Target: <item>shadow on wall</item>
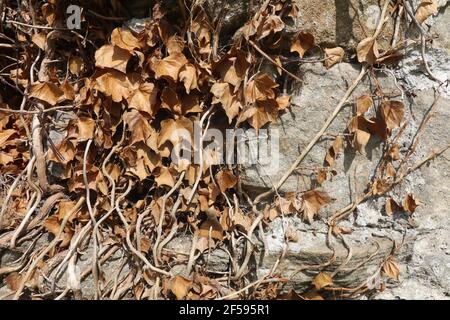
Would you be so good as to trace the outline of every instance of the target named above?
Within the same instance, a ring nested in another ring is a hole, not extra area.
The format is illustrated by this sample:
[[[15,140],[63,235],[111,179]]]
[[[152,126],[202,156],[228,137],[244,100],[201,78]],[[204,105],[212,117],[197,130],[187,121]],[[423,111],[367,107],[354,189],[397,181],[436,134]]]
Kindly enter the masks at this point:
[[[353,23],[353,19],[350,15],[351,6],[350,4],[350,0],[335,0],[336,18],[336,28],[335,32],[336,36],[336,44],[344,43],[348,43],[353,36],[352,29]]]

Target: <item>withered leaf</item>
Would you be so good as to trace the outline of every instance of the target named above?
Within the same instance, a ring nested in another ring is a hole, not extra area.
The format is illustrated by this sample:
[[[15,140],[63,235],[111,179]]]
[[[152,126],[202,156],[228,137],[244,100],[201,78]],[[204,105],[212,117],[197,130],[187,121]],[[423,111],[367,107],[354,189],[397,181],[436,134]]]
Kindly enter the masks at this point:
[[[39,83],[33,84],[31,88],[30,97],[32,97],[46,102],[50,104],[51,105],[56,105],[59,100],[64,97],[64,92],[55,84],[53,83],[45,82],[43,83]]]
[[[435,14],[438,12],[438,5],[437,0],[422,0],[417,9],[415,16],[417,20],[419,23],[423,23],[426,19]]]
[[[325,160],[326,164],[330,167],[332,167],[339,154],[342,152],[344,139],[339,134],[335,139],[332,146],[329,149],[326,155]]]
[[[302,196],[303,203],[302,204],[302,211],[301,215],[303,220],[308,222],[308,224],[312,222],[314,217],[319,211],[322,207],[330,203],[332,200],[329,195],[325,192],[317,190],[312,190],[305,192]]]
[[[413,194],[409,193],[408,193],[404,199],[403,202],[403,206],[406,211],[410,213],[414,213],[416,209],[421,203],[417,200]]]
[[[384,262],[382,269],[385,274],[390,278],[397,281],[399,280],[398,278],[400,273],[400,269],[395,257],[391,256]]]
[[[314,278],[313,283],[317,291],[325,287],[332,285],[333,283],[331,276],[327,273],[323,272],[321,272]]]
[[[353,117],[348,126],[348,130],[353,136],[353,147],[360,152],[361,152],[370,139],[371,135],[370,132],[372,127],[375,122],[368,120],[362,116]]]
[[[297,52],[301,58],[303,58],[306,52],[315,46],[315,40],[313,35],[309,33],[305,32],[300,32],[295,39],[291,45],[290,50],[290,52]]]
[[[364,39],[358,44],[357,49],[357,53],[358,61],[361,62],[365,62],[369,64],[374,64],[379,56],[378,45],[376,41],[377,40],[372,37],[371,37]]]
[[[161,60],[157,60],[152,63],[151,67],[155,74],[156,79],[165,78],[169,79],[175,82],[177,82],[179,78],[180,69],[188,62],[184,54],[176,52],[172,54]]]
[[[404,116],[404,105],[403,103],[399,101],[390,100],[388,101],[383,101],[381,105],[381,113],[382,117],[385,122],[388,129],[391,130],[400,126]]]
[[[365,95],[358,97],[356,101],[356,111],[357,115],[364,115],[373,105],[373,100],[371,96],[369,95]]]
[[[94,87],[101,92],[108,96],[111,96],[114,102],[120,102],[124,99],[127,99],[130,95],[131,84],[129,80],[125,74],[121,72],[115,70],[111,70],[98,77],[95,81]]]
[[[117,46],[111,45],[105,45],[98,49],[95,54],[96,66],[102,68],[109,68],[117,70],[126,74],[126,70],[128,62],[131,57],[131,53],[128,51]]]
[[[192,281],[185,278],[182,276],[178,275],[171,279],[170,284],[170,289],[175,296],[176,296],[177,300],[180,300],[185,299],[192,285]]]
[[[223,193],[229,189],[234,187],[237,183],[237,179],[231,171],[226,169],[218,172],[215,177],[218,185],[219,185],[220,191]]]
[[[391,198],[388,198],[385,205],[385,210],[387,215],[390,216],[394,213],[397,212],[401,212],[403,211],[403,207],[399,205],[396,201]]]
[[[333,48],[324,48],[325,56],[324,66],[328,69],[335,65],[336,64],[341,62],[344,57],[345,53],[344,49],[340,47],[337,47]]]
[[[264,73],[258,75],[248,82],[247,86],[245,90],[245,97],[247,102],[253,103],[257,100],[262,100],[271,99],[275,98],[275,93],[273,89],[278,87],[278,84],[268,75]]]
[[[181,68],[179,74],[180,81],[183,82],[187,93],[189,94],[191,90],[198,89],[198,82],[197,71],[196,67],[192,64],[188,63]]]

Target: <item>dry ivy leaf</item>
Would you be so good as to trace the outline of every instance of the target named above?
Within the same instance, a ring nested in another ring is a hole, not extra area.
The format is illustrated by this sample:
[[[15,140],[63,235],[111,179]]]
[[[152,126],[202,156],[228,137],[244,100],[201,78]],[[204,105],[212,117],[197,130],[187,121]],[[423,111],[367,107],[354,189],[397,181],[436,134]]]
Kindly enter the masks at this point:
[[[394,161],[396,161],[400,159],[399,147],[401,147],[397,144],[393,144],[395,145],[392,145],[388,153],[390,158]]]
[[[362,152],[362,150],[369,141],[371,136],[370,131],[371,127],[376,123],[368,120],[362,116],[353,117],[348,126],[348,130],[353,136],[353,147],[360,152]]]
[[[270,35],[271,34],[279,32],[283,30],[285,26],[284,22],[283,22],[279,16],[275,15],[271,15],[264,17],[264,20],[259,25],[257,29],[257,33],[258,35],[257,39],[260,40]]]
[[[34,33],[32,36],[32,42],[36,44],[41,50],[45,51],[46,43],[46,34],[42,33]]]
[[[253,103],[258,100],[275,99],[275,92],[272,90],[280,86],[268,75],[264,73],[258,75],[248,82],[247,86],[245,89],[245,98],[247,102]]]
[[[96,64],[95,62],[96,67],[105,68],[109,68],[117,70],[126,74],[126,70],[128,62],[131,57],[132,56],[130,52],[117,46],[111,45],[105,45],[96,51],[95,56]]]
[[[361,62],[365,62],[369,64],[374,64],[379,56],[378,45],[376,41],[377,40],[372,37],[371,37],[364,39],[358,44],[357,49],[357,53],[358,61]]]
[[[289,95],[281,95],[276,98],[276,101],[278,105],[278,109],[280,110],[284,110],[288,108],[291,104],[290,99],[291,101],[291,96]]]
[[[302,204],[302,220],[306,221],[309,223],[311,223],[314,217],[319,211],[322,207],[330,203],[332,200],[327,193],[317,190],[312,190],[305,192],[302,196],[303,203]]]
[[[60,89],[64,92],[64,96],[65,100],[74,100],[75,98],[75,92],[73,87],[67,79],[60,85]]]
[[[181,300],[185,298],[190,290],[192,285],[192,281],[185,278],[182,276],[178,275],[171,279],[170,284],[170,289],[175,296],[176,296],[177,300]]]
[[[184,39],[178,36],[171,36],[167,41],[165,44],[168,54],[171,55],[177,53],[182,53],[184,49],[185,45],[185,43]]]
[[[31,89],[30,96],[48,103],[51,105],[56,105],[59,100],[64,96],[64,92],[56,85],[53,83],[45,82],[43,83],[37,83],[32,85]]]
[[[344,141],[342,137],[342,136],[337,135],[335,139],[332,146],[329,149],[327,153],[325,158],[325,162],[327,166],[332,167],[339,154],[342,152],[343,147],[343,143]]]
[[[233,213],[233,215],[231,219],[234,226],[239,226],[243,227],[245,231],[249,231],[253,222],[251,218],[243,213],[242,210],[239,209],[238,211]]]
[[[364,115],[373,105],[373,100],[371,96],[369,95],[365,95],[358,97],[356,101],[356,111],[357,115]]]
[[[69,60],[69,69],[72,74],[78,76],[84,71],[85,67],[84,61],[79,57],[71,57]]]
[[[410,213],[414,213],[417,207],[421,204],[414,196],[415,195],[408,193],[410,194],[407,194],[403,201],[403,206],[406,211]]]
[[[299,241],[299,237],[298,233],[292,226],[288,226],[287,231],[286,229],[285,238],[288,240],[286,241],[297,243]]]
[[[228,189],[232,188],[236,185],[238,180],[230,170],[225,169],[218,172],[215,177],[218,185],[219,185],[220,191],[223,193],[227,191]]]
[[[388,216],[392,216],[393,213],[398,212],[404,211],[403,207],[399,205],[396,201],[391,198],[390,198],[386,201],[385,208],[386,213]]]
[[[321,272],[314,278],[313,283],[317,291],[325,287],[332,285],[333,283],[331,276],[327,273],[323,272]]]
[[[4,278],[4,282],[5,282],[9,290],[14,291],[18,290],[18,289],[20,286],[22,280],[22,276],[17,272],[13,272]]]
[[[206,213],[207,219],[200,225],[199,230],[199,237],[206,238],[208,239],[211,236],[212,239],[215,239],[221,241],[223,240],[223,229],[217,218],[216,211],[215,207],[211,207],[207,208]]]
[[[268,123],[276,121],[278,114],[278,105],[275,100],[258,100],[255,107],[251,107],[243,112],[241,115],[239,122],[246,120],[254,128],[258,131],[262,127]]]
[[[327,171],[321,168],[318,168],[315,173],[316,177],[317,183],[321,185],[322,183],[326,181],[327,177]]]
[[[179,74],[180,70],[184,65],[188,63],[186,57],[181,53],[174,53],[163,59],[154,61],[151,65],[151,69],[155,72],[156,79],[165,78],[169,79],[175,82],[177,82],[179,78]]]
[[[184,117],[180,117],[176,120],[170,119],[163,120],[161,123],[161,129],[159,133],[158,142],[158,147],[160,147],[169,140],[174,147],[180,143],[182,139],[189,138],[188,142],[189,141],[193,141],[191,139],[193,135],[193,124],[191,120]],[[186,137],[185,134],[189,134],[189,137]]]
[[[396,260],[393,256],[390,256],[384,263],[382,269],[385,274],[390,278],[397,281],[399,280],[398,277],[399,277],[400,269],[398,264]]]
[[[164,186],[173,187],[175,183],[174,177],[172,175],[169,168],[165,167],[159,167],[159,172],[155,173],[155,182],[156,182],[158,186]]]
[[[399,101],[390,100],[388,101],[383,101],[381,105],[381,113],[382,117],[386,124],[386,127],[390,130],[399,127],[404,116],[404,105],[403,103]]]
[[[138,111],[134,109],[130,109],[128,112],[124,113],[123,118],[124,122],[126,123],[128,128],[131,133],[131,139],[130,144],[135,144],[141,142],[147,143],[151,147],[156,148],[156,142],[152,145],[149,140],[152,136],[156,140],[156,134],[155,128],[151,127],[147,119]]]
[[[386,173],[387,177],[391,177],[391,178],[396,176],[396,171],[393,165],[389,162],[386,167]]]
[[[4,147],[7,141],[11,138],[17,135],[17,131],[13,129],[8,129],[6,130],[1,130],[0,133],[0,148]]]
[[[290,48],[290,52],[297,52],[301,58],[303,58],[305,53],[310,49],[314,47],[315,45],[315,40],[313,35],[309,33],[304,32],[300,32],[295,39]]]
[[[236,97],[236,95],[232,94],[230,84],[226,83],[215,83],[211,88],[211,92],[214,96],[212,102],[214,104],[221,103],[227,115],[230,125],[233,120],[239,113],[242,106],[240,102]]]
[[[419,23],[423,23],[429,17],[438,13],[438,5],[437,0],[422,0],[417,9],[415,16],[417,20]]]
[[[226,82],[234,86],[236,90],[240,85],[244,79],[247,71],[250,66],[250,64],[247,60],[244,52],[240,50],[233,50],[232,52],[221,59],[216,65],[213,71],[218,74],[222,82]]]
[[[198,89],[198,82],[197,71],[196,67],[192,64],[188,63],[181,68],[179,74],[180,81],[183,82],[187,93],[189,94],[191,90]]]
[[[139,111],[144,112],[153,118],[156,114],[158,110],[159,106],[158,99],[158,88],[152,83],[140,83],[139,88],[134,91],[127,100],[130,108],[133,108]]]
[[[181,102],[175,90],[174,90],[170,87],[165,87],[162,92],[161,97],[161,107],[170,111],[173,113],[178,114],[182,114],[182,109]]]
[[[60,225],[59,220],[57,216],[53,215],[54,216],[51,216],[46,219],[45,220],[43,225],[46,230],[51,233],[55,236],[58,235],[60,229]]]
[[[145,43],[142,39],[137,38],[132,32],[131,30],[122,28],[117,28],[112,31],[111,36],[111,41],[112,45],[119,47],[132,53],[134,49],[141,49],[144,47]]]
[[[49,154],[48,159],[51,161],[57,162],[66,165],[75,158],[76,150],[76,141],[74,141],[70,139],[65,139],[58,145],[56,149],[58,150],[59,154],[63,156],[63,160],[56,156],[51,147],[49,150]]]
[[[378,195],[383,194],[387,191],[390,185],[385,179],[381,179],[377,178],[373,184],[372,187],[372,191],[374,195]]]
[[[86,117],[79,117],[77,122],[78,130],[78,140],[81,141],[85,141],[93,138],[94,134],[95,126],[95,122],[92,118]]]
[[[130,95],[130,91],[131,85],[126,75],[125,74],[115,70],[110,70],[109,72],[105,73],[97,78],[95,82],[94,88],[98,90],[108,96],[111,96],[114,102],[120,102],[124,99],[127,99]]]
[[[324,49],[325,55],[325,59],[324,64],[327,69],[329,69],[336,64],[341,62],[345,54],[345,52],[343,48],[339,47],[334,47],[336,48],[326,48]]]

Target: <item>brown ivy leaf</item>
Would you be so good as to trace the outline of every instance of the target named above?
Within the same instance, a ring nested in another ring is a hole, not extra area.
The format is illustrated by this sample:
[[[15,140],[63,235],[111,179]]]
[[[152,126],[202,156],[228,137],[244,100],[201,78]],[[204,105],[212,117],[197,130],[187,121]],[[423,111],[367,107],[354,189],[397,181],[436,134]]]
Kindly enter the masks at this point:
[[[247,60],[244,52],[240,50],[232,50],[232,52],[224,56],[220,61],[215,64],[214,69],[214,73],[218,74],[220,78],[221,82],[226,82],[234,86],[234,88],[238,88],[244,79],[247,71],[250,66],[250,64]]]
[[[123,28],[117,28],[112,31],[111,37],[111,41],[112,45],[119,47],[132,53],[136,49],[141,49],[145,46],[145,42],[143,38],[140,39],[133,34],[131,30]]]
[[[391,198],[390,198],[386,200],[385,209],[386,213],[388,216],[392,216],[392,214],[396,212],[400,212],[404,211],[403,207],[399,205],[396,201]]]
[[[236,95],[232,94],[230,84],[226,83],[215,83],[211,88],[211,92],[214,96],[212,102],[214,104],[221,103],[227,115],[230,125],[233,120],[239,113],[239,112],[242,107],[241,102],[237,99]]]
[[[260,40],[270,35],[271,34],[279,32],[283,30],[285,26],[284,22],[283,22],[279,16],[275,15],[268,15],[270,16],[265,16],[263,20],[259,25],[257,29],[257,35],[258,35],[257,39]]]
[[[327,69],[329,69],[336,64],[341,62],[345,54],[345,52],[343,48],[339,47],[334,47],[336,48],[326,48],[324,49],[325,55],[325,59],[324,64]]]
[[[358,97],[356,101],[356,111],[357,115],[364,115],[373,105],[373,100],[371,96],[369,95],[365,95]]]
[[[325,287],[332,285],[333,283],[331,276],[327,273],[323,272],[321,272],[314,278],[313,283],[317,291]]]
[[[314,47],[315,45],[315,40],[313,35],[309,33],[304,32],[300,32],[295,39],[290,48],[290,52],[297,52],[301,58],[303,58],[305,53],[310,49]]]
[[[46,219],[45,220],[43,225],[46,230],[51,233],[55,236],[58,235],[60,228],[60,224],[59,220],[57,216],[53,215],[54,216],[51,216]]]
[[[40,49],[45,51],[46,43],[46,34],[42,33],[34,33],[32,36],[32,42],[36,44]]]
[[[383,101],[381,105],[381,113],[382,117],[386,124],[386,127],[390,130],[399,127],[404,116],[404,105],[403,103],[399,101],[390,100],[388,101]]]
[[[399,280],[398,277],[399,277],[400,269],[395,257],[391,256],[384,262],[382,269],[385,274],[390,278],[397,281]]]
[[[223,229],[221,223],[219,223],[216,212],[216,208],[211,207],[206,210],[206,213],[207,219],[200,225],[199,230],[199,237],[206,238],[208,239],[211,236],[212,239],[215,239],[221,241],[223,240]]]
[[[330,203],[332,200],[327,193],[317,190],[312,190],[305,192],[302,196],[303,201],[302,206],[302,220],[306,221],[309,223],[311,223],[314,217],[319,211],[322,207]]]
[[[131,84],[127,77],[124,73],[115,70],[111,70],[98,77],[95,81],[94,88],[105,94],[107,96],[111,96],[114,102],[120,102],[124,99],[127,99],[130,95]]]
[[[239,122],[243,121],[243,119],[247,121],[257,131],[267,123],[276,121],[278,114],[278,105],[275,100],[258,100],[255,107],[251,107],[243,112]]]
[[[348,131],[353,135],[353,139],[352,143],[354,148],[360,152],[361,152],[370,139],[371,135],[370,130],[374,123],[373,121],[368,120],[362,116],[353,117],[348,126]]]
[[[332,167],[339,154],[342,152],[343,147],[343,143],[344,141],[342,137],[338,135],[335,139],[332,146],[329,149],[326,155],[325,160],[327,166]]]
[[[160,167],[158,168],[158,172],[155,172],[155,182],[156,182],[158,186],[164,186],[173,187],[175,183],[174,177],[173,176],[169,168],[165,167]]]
[[[96,67],[105,68],[109,68],[117,70],[121,72],[126,73],[127,64],[132,55],[129,51],[113,45],[105,45],[96,51],[95,56],[96,64],[95,62]]]
[[[180,81],[183,82],[187,93],[189,94],[191,90],[198,89],[198,82],[197,71],[196,67],[192,64],[188,63],[181,68],[179,74]]]
[[[357,49],[357,53],[358,61],[362,63],[363,62],[365,62],[369,64],[374,64],[379,56],[378,45],[376,41],[377,40],[372,37],[371,37],[364,39],[358,44]]]
[[[0,148],[1,148],[5,146],[7,141],[18,136],[17,133],[18,133],[16,130],[12,129],[9,129],[5,130],[1,130],[0,133]]]
[[[156,79],[165,78],[169,79],[175,82],[177,82],[179,78],[180,69],[188,62],[184,54],[176,52],[161,60],[152,61],[151,68],[155,73]]]
[[[396,176],[396,171],[392,163],[389,162],[386,167],[386,175],[391,178]]]
[[[181,300],[185,298],[186,298],[187,295],[192,286],[192,281],[183,277],[184,276],[178,275],[171,279],[170,284],[170,286],[169,284],[170,289],[177,299],[177,300]]]
[[[395,144],[391,146],[388,153],[390,158],[394,161],[396,161],[400,159],[399,147],[401,147],[397,144]]]
[[[69,69],[72,74],[78,76],[83,72],[85,68],[85,64],[83,60],[79,57],[71,57],[69,61]]]
[[[245,90],[245,97],[247,102],[253,103],[258,100],[275,99],[275,92],[272,90],[280,86],[268,75],[264,73],[260,74],[250,81],[249,81]]]
[[[131,134],[130,140],[130,144],[135,144],[141,142],[147,143],[148,144],[155,149],[157,148],[156,141],[153,146],[150,140],[152,137],[156,139],[156,135],[155,128],[151,127],[147,119],[138,111],[134,109],[131,109],[125,113],[124,112],[123,119],[127,126]]]
[[[422,23],[431,16],[434,15],[438,13],[438,5],[437,0],[422,0],[417,9],[415,16],[418,22]]]
[[[238,180],[230,170],[222,170],[217,173],[215,177],[218,185],[219,185],[220,191],[223,193],[229,189],[234,187],[237,183]]]
[[[167,41],[165,44],[167,51],[169,54],[169,55],[177,53],[182,53],[184,49],[185,45],[185,43],[184,39],[178,36],[171,36]]]
[[[138,88],[131,94],[127,100],[130,108],[133,108],[139,111],[144,112],[152,118],[156,115],[159,107],[158,98],[158,88],[152,83],[141,83]]]
[[[81,141],[85,141],[89,139],[92,139],[94,135],[95,126],[95,122],[92,118],[86,117],[79,117],[77,122],[78,130],[78,140]]]
[[[421,203],[416,199],[414,195],[409,193],[410,194],[407,194],[403,201],[403,206],[406,211],[410,213],[414,213],[416,209]]]
[[[47,82],[39,83],[33,84],[31,88],[30,97],[32,97],[46,102],[51,105],[55,105],[64,97],[64,93],[57,85]]]

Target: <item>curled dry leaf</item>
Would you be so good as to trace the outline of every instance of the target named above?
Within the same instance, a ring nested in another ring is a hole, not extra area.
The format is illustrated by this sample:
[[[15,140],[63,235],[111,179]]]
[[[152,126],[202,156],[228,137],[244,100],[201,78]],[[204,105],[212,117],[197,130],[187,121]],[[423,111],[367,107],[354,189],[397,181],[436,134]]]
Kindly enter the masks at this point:
[[[131,94],[127,100],[130,108],[133,108],[139,111],[144,112],[153,118],[158,110],[159,106],[158,99],[158,88],[152,83],[141,83],[138,88]]]
[[[324,66],[328,69],[330,68],[336,64],[341,62],[344,57],[345,53],[344,49],[340,47],[336,47],[334,48],[324,48],[325,56]]]
[[[409,193],[410,194],[407,194],[403,201],[403,206],[406,211],[410,213],[414,213],[416,209],[421,203],[416,199],[414,195]]]
[[[333,283],[331,276],[327,273],[323,272],[321,272],[314,278],[313,283],[317,291],[325,287],[332,285]]]
[[[169,284],[170,289],[177,299],[177,300],[181,300],[185,298],[186,298],[187,295],[192,286],[192,281],[183,277],[184,276],[178,275],[176,276],[170,280],[170,286]]]
[[[322,191],[316,190],[312,190],[305,192],[302,196],[303,201],[301,210],[303,211],[301,215],[303,220],[311,223],[314,217],[319,211],[322,207],[330,203],[332,200],[327,193]]]
[[[153,61],[151,65],[151,69],[155,72],[156,79],[165,78],[177,82],[179,78],[180,69],[188,62],[185,56],[181,53],[176,52],[172,54],[161,60],[157,60]]]
[[[219,186],[221,192],[223,193],[227,191],[228,189],[232,188],[236,185],[238,180],[230,170],[225,169],[217,173],[215,178],[216,178],[217,183]]]
[[[371,129],[376,122],[368,120],[362,116],[353,117],[348,126],[348,130],[353,136],[352,143],[354,148],[360,152],[362,152],[363,149],[367,144],[370,139],[371,135],[370,133]]]
[[[181,68],[179,74],[180,81],[183,82],[187,93],[189,94],[191,90],[198,89],[198,84],[197,71],[196,67],[192,64],[188,63]]]
[[[383,101],[381,105],[381,113],[382,117],[386,124],[387,129],[390,130],[400,127],[402,121],[404,116],[404,104],[399,101],[390,100],[388,101]]]
[[[130,95],[131,84],[129,80],[125,74],[121,72],[115,70],[111,70],[103,74],[98,77],[95,81],[94,88],[105,94],[107,96],[111,96],[114,102],[120,102],[124,99],[127,99]]]
[[[391,256],[384,262],[382,269],[385,274],[390,278],[397,281],[399,280],[398,278],[400,273],[400,269],[395,257]]]
[[[415,16],[418,22],[422,23],[431,16],[434,15],[438,13],[438,5],[437,0],[422,0],[417,9]]]
[[[231,85],[227,83],[215,83],[211,88],[211,92],[214,96],[212,102],[214,104],[221,103],[227,115],[230,124],[234,118],[238,115],[240,110],[242,106],[240,102],[237,98],[236,95],[232,94]]]
[[[245,97],[247,102],[253,103],[258,100],[262,100],[271,99],[275,98],[275,93],[273,89],[278,87],[278,85],[268,74],[262,73],[264,74],[260,74],[250,81],[249,81],[245,90]]]
[[[126,73],[127,64],[132,55],[129,51],[113,45],[105,45],[96,51],[95,56],[96,64],[95,62],[96,67],[105,68],[109,68],[117,70],[121,72]]]
[[[145,44],[144,40],[137,37],[133,34],[131,30],[122,28],[117,28],[112,31],[111,37],[111,41],[112,45],[113,45],[131,52],[136,49],[142,49]]]
[[[46,102],[51,105],[56,105],[64,96],[64,92],[54,83],[45,82],[43,83],[37,83],[32,85],[30,93],[30,97],[32,97]]]
[[[373,105],[373,100],[371,96],[369,95],[365,95],[358,97],[356,101],[356,111],[357,115],[364,115]]]
[[[343,141],[342,136],[337,136],[334,141],[332,146],[329,149],[327,153],[325,158],[325,162],[327,166],[332,167],[339,154],[342,152],[344,139]]]
[[[377,60],[379,53],[378,46],[376,41],[377,40],[372,37],[370,37],[363,40],[358,44],[357,49],[357,53],[358,61],[361,62],[365,62],[369,64],[374,64]]]
[[[291,43],[290,52],[297,52],[301,58],[303,58],[306,52],[315,46],[315,40],[313,35],[309,33],[305,32],[300,32],[296,37],[292,44]]]
[[[391,198],[388,198],[385,205],[385,210],[387,215],[390,216],[394,213],[396,212],[400,212],[404,211],[403,207],[399,205],[396,201]]]

